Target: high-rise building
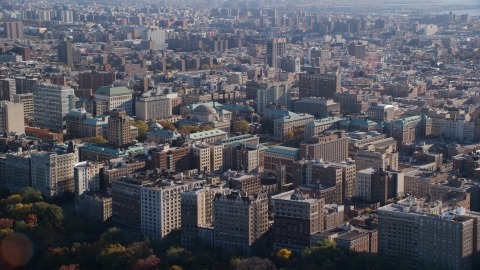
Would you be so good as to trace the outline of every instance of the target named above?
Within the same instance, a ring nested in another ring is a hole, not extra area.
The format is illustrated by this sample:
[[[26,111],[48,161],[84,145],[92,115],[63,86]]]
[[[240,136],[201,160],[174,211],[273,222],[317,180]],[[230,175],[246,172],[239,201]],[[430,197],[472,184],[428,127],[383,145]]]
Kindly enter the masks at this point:
[[[4,28],[5,38],[10,39],[23,39],[23,33],[24,35],[23,26],[23,22],[19,21],[15,21],[13,22],[5,22],[3,26],[4,26]]]
[[[352,42],[348,47],[348,53],[352,56],[353,56],[357,59],[361,59],[362,61],[365,57],[366,47],[366,45],[360,42]]]
[[[266,48],[267,52],[266,60],[268,65],[273,68],[277,68],[277,62],[279,57],[283,57],[285,55],[286,47],[286,38],[271,38],[267,40]]]
[[[76,147],[71,140],[67,146],[59,146],[53,151],[39,151],[31,153],[31,167],[32,187],[35,189],[40,190],[41,194],[48,199],[56,197],[61,197],[74,192],[74,167],[78,160],[79,156]]]
[[[256,89],[257,105],[257,114],[263,115],[266,109],[270,104],[274,104],[284,106],[289,110],[291,110],[291,94],[290,90],[291,88],[291,84],[287,84],[284,82],[271,82],[269,83],[262,83],[258,85]]]
[[[330,130],[326,130],[321,135],[312,137],[312,143],[300,143],[300,158],[307,158],[316,159],[321,158],[326,161],[340,162],[345,161],[348,157],[348,137],[344,131]]]
[[[158,94],[152,92],[148,92],[143,94],[135,99],[135,116],[143,120],[161,119],[168,118],[172,116],[172,100],[165,95],[161,94],[157,95]]]
[[[116,79],[116,76],[114,72],[88,72],[84,73],[80,73],[78,76],[78,89],[82,90],[85,89],[90,89],[94,92],[99,88],[102,86],[106,86],[110,85],[114,83]]]
[[[179,179],[182,181],[166,180],[142,185],[141,190],[141,233],[158,240],[162,240],[175,230],[181,229],[182,224],[181,197],[182,192],[185,191],[199,188],[207,182],[204,180],[191,180]]]
[[[182,228],[181,238],[182,244],[190,248],[198,248],[199,232],[199,228],[211,228],[213,224],[213,201],[215,194],[222,191],[222,187],[212,186],[206,186],[202,188],[196,188],[182,192],[181,195],[181,230]],[[212,248],[213,242],[205,243],[208,248]]]
[[[274,248],[277,250],[282,248],[286,248],[293,251],[302,252],[306,247],[310,246],[310,236],[314,233],[324,231],[324,212],[325,198],[310,198],[308,194],[304,194],[298,189],[272,196],[274,207]]]
[[[31,93],[27,93],[25,94],[15,94],[13,97],[13,102],[16,103],[20,103],[23,105],[24,117],[33,116],[33,107],[34,109],[33,94]]]
[[[412,197],[381,207],[377,210],[378,216],[378,252],[394,267],[404,263],[412,269],[479,269],[479,254],[480,250],[479,241],[480,215],[476,212],[466,211],[465,207],[454,207],[438,202],[428,202]]]
[[[108,141],[114,144],[118,147],[124,146],[132,141],[130,126],[130,117],[125,114],[127,113],[123,110],[110,110],[110,116],[108,120]]]
[[[0,131],[6,132],[8,134],[13,133],[17,133],[18,135],[26,133],[25,132],[24,118],[23,105],[20,103],[14,103],[7,101],[0,101]]]
[[[33,92],[33,86],[40,81],[38,80],[40,79],[29,76],[18,76],[14,78],[15,82],[15,87],[12,89],[15,89],[16,94],[20,94],[31,93]]]
[[[145,30],[142,34],[142,39],[145,41],[151,41],[155,42],[156,47],[155,48],[156,50],[160,50],[164,49],[168,46],[167,45],[165,41],[165,30],[161,29],[147,29],[149,30]]]
[[[336,93],[341,92],[341,75],[317,74],[299,73],[299,98],[310,97],[321,97],[326,98],[333,99]]]
[[[142,208],[142,186],[148,184],[148,181],[142,181],[135,179],[125,177],[112,181],[112,219],[115,227],[119,228],[128,234],[137,236],[141,236]],[[156,211],[160,210],[158,205],[153,209]]]
[[[215,250],[220,250],[226,252],[233,252],[240,255],[247,256],[251,256],[251,246],[268,231],[268,198],[267,193],[254,194],[250,195],[242,191],[239,192],[233,192],[229,194],[216,194],[213,203],[214,242]]]
[[[7,153],[4,157],[0,158],[0,167],[2,170],[0,173],[0,184],[8,188],[10,192],[17,192],[24,187],[28,187],[31,186],[31,161],[29,152],[24,152],[20,151],[18,152]]]
[[[288,56],[279,57],[277,60],[277,68],[280,68],[282,71],[296,73],[294,72],[299,72],[301,67],[300,64],[300,58],[291,56],[292,55],[288,55]]]
[[[17,93],[15,79],[10,78],[6,78],[4,79],[0,79],[0,100],[13,101],[13,95]]]
[[[239,142],[236,142],[225,145],[223,149],[223,171],[232,170],[242,170],[247,173],[259,173],[263,172],[264,168],[264,147],[258,144],[257,145],[247,144]]]
[[[35,85],[33,90],[34,110],[34,117],[35,125],[41,128],[46,128],[55,131],[61,131],[66,129],[66,115],[70,110],[75,108],[75,99],[74,90],[68,86],[62,86],[40,83]]]
[[[62,41],[61,41],[57,48],[58,52],[58,61],[64,63],[68,66],[73,66],[74,62],[79,60],[79,52],[75,50],[71,42],[66,40]]]
[[[392,122],[395,116],[395,110],[393,105],[385,104],[377,104],[379,105],[370,106],[368,109],[368,116],[369,114],[371,120],[373,121],[380,122]]]
[[[404,172],[388,171],[381,168],[369,168],[357,172],[355,184],[355,196],[367,202],[377,203],[378,201],[381,205],[385,205],[389,199],[396,198],[404,194]]]
[[[85,196],[84,195],[88,192],[95,192],[101,190],[101,184],[102,176],[101,169],[104,167],[102,163],[96,163],[88,161],[77,163],[74,167],[74,185],[75,205],[76,211],[80,213],[84,211]]]

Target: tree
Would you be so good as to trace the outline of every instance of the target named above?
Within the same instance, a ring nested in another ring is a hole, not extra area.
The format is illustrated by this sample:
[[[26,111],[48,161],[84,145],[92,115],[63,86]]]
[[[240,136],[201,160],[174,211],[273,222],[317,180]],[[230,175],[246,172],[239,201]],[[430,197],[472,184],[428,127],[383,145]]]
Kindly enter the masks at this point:
[[[38,202],[43,200],[43,199],[39,190],[35,190],[34,188],[30,187],[25,187],[21,189],[20,188],[19,194],[22,198],[22,202],[25,203],[33,203]]]
[[[157,269],[158,265],[162,262],[160,260],[157,256],[153,255],[151,255],[144,259],[140,259],[136,261],[132,264],[132,269],[135,270],[152,270]]]
[[[211,67],[207,64],[202,64],[200,68],[200,70],[207,70]]]
[[[291,251],[287,249],[283,248],[276,253],[276,259],[280,261],[287,261],[290,257],[291,255]]]
[[[249,124],[246,120],[242,119],[235,122],[233,126],[233,132],[239,132],[242,134],[249,134],[250,132],[250,128]]]
[[[206,126],[203,126],[199,129],[202,131],[207,131],[215,129],[214,128],[208,125],[204,125]]]
[[[268,259],[262,259],[258,257],[251,257],[247,259],[243,259],[235,258],[230,261],[231,267],[232,269],[237,270],[276,270],[276,268],[272,261]]]
[[[125,240],[123,231],[119,229],[114,227],[115,228],[110,228],[108,231],[101,235],[100,240],[103,243],[108,244],[119,243],[123,243]]]
[[[131,124],[131,125],[137,127],[138,131],[138,140],[143,141],[145,138],[146,132],[147,132],[149,128],[147,124],[143,121],[142,120],[138,120],[132,123]]]
[[[293,131],[291,130],[290,130],[286,132],[284,139],[286,141],[290,141],[294,140],[295,135]]]
[[[104,269],[126,269],[128,264],[128,258],[126,255],[126,248],[118,243],[116,244],[110,244],[106,246],[102,249],[97,257],[97,261],[102,263],[104,265]]]
[[[158,123],[162,126],[164,130],[177,131],[177,130],[173,123],[168,121],[163,120],[159,120]]]
[[[62,210],[59,206],[55,205],[52,205],[45,202],[38,202],[34,203],[31,209],[32,209],[32,213],[35,214],[40,222],[55,224],[63,220],[64,216],[63,215]]]
[[[108,141],[102,137],[100,136],[93,136],[95,137],[88,138],[85,140],[93,143],[107,143]]]
[[[367,207],[364,208],[365,213],[369,213],[373,210],[371,208]]]

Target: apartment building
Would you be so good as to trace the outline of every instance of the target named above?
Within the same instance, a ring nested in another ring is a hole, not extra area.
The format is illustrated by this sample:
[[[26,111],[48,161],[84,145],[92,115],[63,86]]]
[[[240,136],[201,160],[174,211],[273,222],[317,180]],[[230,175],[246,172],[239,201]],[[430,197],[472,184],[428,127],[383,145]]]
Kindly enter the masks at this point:
[[[163,95],[163,92],[152,92],[150,91],[141,95],[135,98],[135,116],[142,120],[146,121],[153,119],[162,119],[167,118],[172,116],[172,103],[171,99],[166,96],[168,95]]]
[[[241,190],[250,194],[258,194],[261,190],[261,174],[247,174],[241,171],[237,172],[238,171],[227,171],[220,177],[227,182],[227,186],[231,189]]]
[[[242,170],[247,173],[260,173],[264,171],[264,153],[266,149],[263,145],[257,144],[253,145],[239,142],[234,142],[224,146],[223,151],[223,170]]]
[[[33,107],[34,109],[33,94],[31,93],[26,93],[24,94],[14,94],[13,97],[13,102],[16,103],[21,103],[23,106],[24,117],[33,116]]]
[[[41,194],[46,198],[49,199],[57,197],[61,197],[69,193],[73,193],[75,189],[74,178],[74,167],[78,162],[79,155],[76,147],[71,140],[68,145],[59,145],[52,151],[39,151],[31,152],[31,186],[35,189],[40,190]]]
[[[251,256],[251,248],[254,243],[266,233],[269,227],[268,222],[268,197],[266,193],[248,195],[245,191],[240,192],[233,192],[229,194],[216,194],[213,203],[214,242],[215,250],[219,252],[233,252],[241,256]]]
[[[447,269],[478,269],[478,255],[479,249],[478,242],[480,238],[478,234],[480,214],[467,211],[462,207],[450,207],[439,202],[429,202],[411,197],[394,203],[378,208],[378,251],[394,267],[401,263],[405,263],[413,269],[428,269],[432,268]]]
[[[405,172],[404,193],[413,196],[424,197],[431,192],[431,184],[442,182],[446,181],[448,177],[448,174],[425,170],[413,170],[409,172]]]
[[[104,222],[112,217],[112,202],[113,204],[112,196],[102,193],[92,193],[88,192],[84,195],[83,202],[84,200],[83,213],[82,211],[83,216],[87,218],[92,220],[96,220]]]
[[[26,151],[20,151],[7,153],[0,159],[0,168],[2,171],[0,172],[1,178],[1,185],[7,187],[10,192],[17,192],[24,187],[28,187],[31,186],[31,164],[30,153]]]
[[[373,167],[374,168],[382,168],[390,170],[398,170],[398,152],[392,152],[393,148],[389,146],[385,148],[377,148],[373,145],[366,145],[363,150],[358,150],[355,156],[355,160],[357,171]]]
[[[306,247],[310,245],[310,236],[315,233],[323,231],[324,227],[324,212],[325,198],[310,198],[308,194],[303,194],[300,190],[296,189],[273,196],[272,199],[274,206],[274,249],[277,250],[282,248],[286,248],[293,251],[302,252]]]
[[[270,104],[274,104],[278,105],[283,106],[288,110],[292,110],[291,101],[291,92],[290,90],[292,85],[285,82],[270,82],[266,83],[260,83],[257,88],[256,94],[257,102],[257,114],[262,115],[265,113],[266,109]]]
[[[41,128],[49,129],[53,131],[61,131],[66,129],[66,115],[70,110],[75,108],[75,99],[74,90],[68,86],[62,86],[50,84],[37,83],[33,88],[34,116],[35,125]]]
[[[341,86],[341,75],[319,74],[299,73],[299,98],[310,97],[321,97],[326,98],[333,99],[336,93],[340,92]]]
[[[109,142],[114,144],[118,147],[121,147],[129,143],[131,143],[132,139],[131,133],[130,118],[127,114],[125,110],[119,110],[115,109],[110,111],[108,121],[108,138]]]
[[[84,194],[87,192],[92,192],[99,191],[101,188],[102,173],[101,172],[102,168],[104,167],[102,163],[94,163],[89,161],[85,161],[76,164],[74,168],[74,185],[75,205],[76,211],[80,213],[84,212]]]
[[[332,130],[333,131],[328,130],[317,136],[311,137],[312,143],[300,143],[300,157],[309,159],[310,158],[314,159],[321,158],[326,161],[339,162],[345,161],[348,157],[348,137],[344,131]]]
[[[172,231],[180,229],[182,225],[181,220],[181,196],[182,192],[200,187],[207,182],[204,180],[188,180],[179,178],[179,180],[167,180],[147,183],[141,186],[140,200],[141,204],[141,234],[151,237],[158,240],[164,240]]]
[[[314,246],[317,242],[327,240],[331,240],[336,243],[337,247],[346,249],[355,252],[362,252],[377,253],[378,249],[378,230],[375,228],[350,224],[349,222],[345,222],[342,226],[322,232],[316,233],[311,235],[310,241],[310,246]]]
[[[388,200],[399,197],[404,195],[405,174],[403,172],[393,171],[388,171],[381,168],[378,169],[374,168],[370,168],[358,171],[357,170],[355,185],[355,196],[365,202],[380,203],[380,205],[385,205]]]

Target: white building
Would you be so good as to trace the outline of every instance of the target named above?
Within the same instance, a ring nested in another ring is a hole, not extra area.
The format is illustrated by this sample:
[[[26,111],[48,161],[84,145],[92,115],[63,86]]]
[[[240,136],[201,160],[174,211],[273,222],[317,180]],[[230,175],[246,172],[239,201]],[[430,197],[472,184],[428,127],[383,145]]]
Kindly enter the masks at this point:
[[[172,116],[172,100],[168,96],[163,94],[163,91],[153,90],[146,93],[142,94],[142,96],[136,98],[135,103],[135,116],[143,120],[159,119],[168,118]]]
[[[356,174],[355,189],[355,197],[359,198],[366,201],[371,201],[371,187],[372,175],[373,175],[375,171],[373,168],[369,168],[359,171],[358,170]]]
[[[156,184],[145,185],[141,187],[141,234],[160,240],[164,239],[167,235],[173,231],[181,228],[181,194],[182,192],[196,188],[200,188],[206,182],[205,180],[195,181],[184,181],[166,180],[159,184],[155,183]]]
[[[257,90],[257,113],[261,115],[265,112],[265,107],[272,103],[285,106],[287,110],[291,110],[291,95],[290,91],[291,85],[283,83],[261,83]]]
[[[133,116],[133,107],[132,92],[128,88],[123,86],[117,87],[111,85],[109,86],[104,86],[100,87],[95,91],[94,96],[94,101],[101,101],[107,103],[107,110],[110,111],[117,109],[125,110],[128,116]]]
[[[450,139],[468,142],[472,142],[474,139],[474,129],[475,123],[470,121],[470,116],[462,114],[459,118],[455,119],[451,118],[446,118],[441,120],[441,136],[446,139]]]
[[[102,163],[93,163],[89,161],[85,161],[76,164],[74,168],[74,184],[75,192],[74,190],[75,198],[75,207],[78,212],[83,212],[84,193],[90,191],[96,191],[100,190],[100,182],[101,174],[100,170],[104,167]]]
[[[159,50],[165,49],[168,46],[165,42],[165,30],[151,28],[142,32],[142,39],[148,41],[154,41],[156,45],[156,49]]]
[[[74,167],[78,160],[79,156],[75,145],[71,141],[68,146],[58,146],[53,152],[42,151],[38,151],[30,153],[31,161],[31,184],[34,189],[40,190],[41,194],[48,199],[55,197],[59,197],[74,191]]]
[[[41,128],[46,128],[55,131],[61,131],[66,129],[66,115],[70,110],[75,108],[75,99],[74,90],[68,86],[62,86],[51,84],[37,83],[33,88],[34,114],[35,125]]]

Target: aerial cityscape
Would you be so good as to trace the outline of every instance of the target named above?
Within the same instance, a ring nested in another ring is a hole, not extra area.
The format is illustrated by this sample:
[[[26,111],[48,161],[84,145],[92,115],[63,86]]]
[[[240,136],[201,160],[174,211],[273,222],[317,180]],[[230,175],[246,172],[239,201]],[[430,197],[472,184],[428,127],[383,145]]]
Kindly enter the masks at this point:
[[[0,269],[51,269],[216,270],[385,269],[480,269],[480,0],[442,0],[322,1],[304,0],[215,1],[173,0],[105,1],[83,0],[1,0],[0,5]]]

